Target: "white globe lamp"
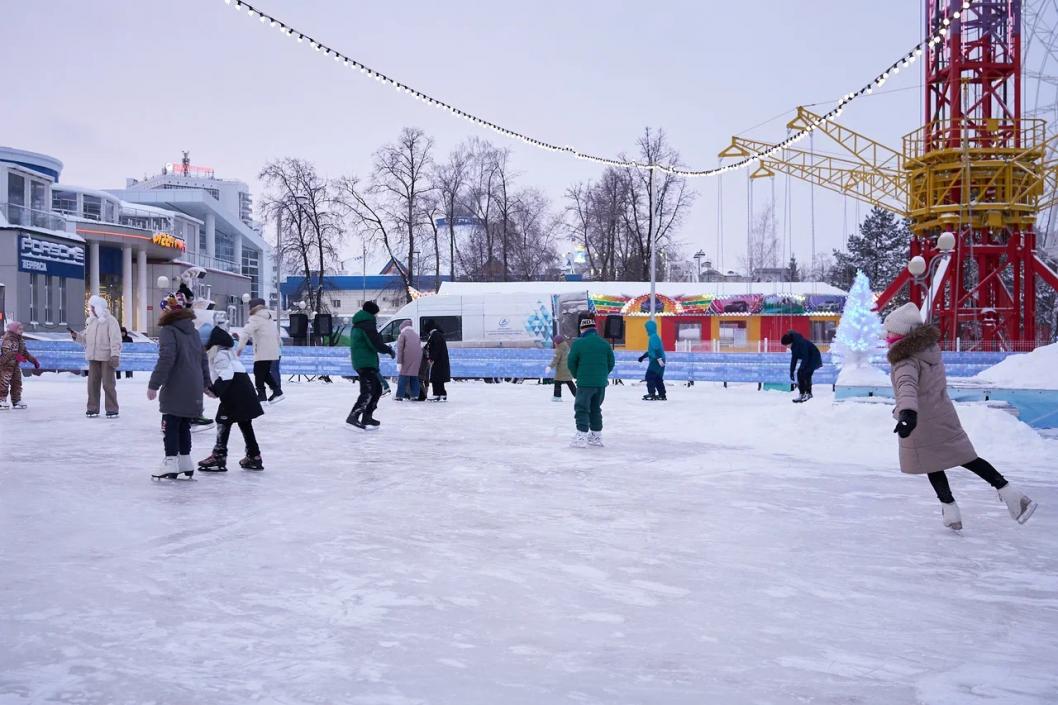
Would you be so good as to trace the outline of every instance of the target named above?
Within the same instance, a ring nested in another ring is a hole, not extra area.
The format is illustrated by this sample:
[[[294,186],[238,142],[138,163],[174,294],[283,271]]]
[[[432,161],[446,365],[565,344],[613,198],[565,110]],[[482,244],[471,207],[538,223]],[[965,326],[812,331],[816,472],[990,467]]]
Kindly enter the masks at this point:
[[[156,283],[158,289],[167,289],[169,286],[169,281],[168,276],[162,275],[157,278]]]
[[[925,273],[927,268],[925,260],[922,256],[914,256],[909,260],[907,267],[908,270],[913,276],[917,277],[921,276]]]
[[[954,250],[956,243],[956,239],[953,233],[949,232],[944,232],[938,237],[937,244],[938,249],[944,252],[950,252]]]
[[[251,299],[251,295],[248,293],[244,293],[241,298],[243,302],[247,304],[249,303]]]

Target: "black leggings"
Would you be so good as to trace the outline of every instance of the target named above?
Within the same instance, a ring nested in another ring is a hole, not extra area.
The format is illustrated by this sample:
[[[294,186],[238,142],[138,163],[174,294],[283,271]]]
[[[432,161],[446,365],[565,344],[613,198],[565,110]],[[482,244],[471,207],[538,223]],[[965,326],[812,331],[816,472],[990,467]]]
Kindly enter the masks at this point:
[[[803,363],[797,371],[797,379],[798,391],[803,394],[812,394],[812,378],[815,370],[807,368]]]
[[[246,455],[252,459],[260,455],[260,450],[255,435],[251,420],[244,420],[235,422],[225,417],[217,417],[217,434],[216,443],[213,451],[214,455],[220,455],[227,456],[228,442],[232,426],[237,424],[243,436],[246,448]]]
[[[983,479],[996,489],[1000,489],[1008,484],[1004,477],[987,461],[982,458],[977,458],[961,467],[972,472]],[[940,501],[947,504],[955,501],[946,475],[944,471],[928,472],[928,478]]]
[[[266,385],[271,389],[274,395],[278,395],[282,394],[281,387],[281,381],[278,370],[279,360],[263,360],[254,362],[253,367],[255,385],[258,396],[262,400],[266,398]]]
[[[166,456],[188,455],[191,451],[191,419],[187,417],[176,416],[171,414],[164,414],[163,419],[165,426],[163,440]]]
[[[564,381],[566,382],[554,381],[554,397],[561,398],[563,385],[567,386],[571,393],[575,396],[577,391],[577,389],[573,381]]]

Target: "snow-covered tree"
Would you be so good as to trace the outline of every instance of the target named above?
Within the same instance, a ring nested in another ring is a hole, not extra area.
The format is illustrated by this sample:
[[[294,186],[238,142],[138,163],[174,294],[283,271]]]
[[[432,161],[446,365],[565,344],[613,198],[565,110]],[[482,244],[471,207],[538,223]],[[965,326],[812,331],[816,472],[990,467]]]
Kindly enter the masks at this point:
[[[884,330],[878,313],[873,309],[875,303],[869,279],[862,271],[858,271],[848,295],[831,349],[835,363],[843,370],[847,368],[869,367],[872,361],[880,357],[884,349]]]

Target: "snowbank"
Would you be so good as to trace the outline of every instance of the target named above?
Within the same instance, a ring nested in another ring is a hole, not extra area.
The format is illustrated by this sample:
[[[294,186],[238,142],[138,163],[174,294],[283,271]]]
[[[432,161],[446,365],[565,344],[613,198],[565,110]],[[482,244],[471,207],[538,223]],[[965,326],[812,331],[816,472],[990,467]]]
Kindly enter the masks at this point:
[[[981,382],[1014,389],[1058,389],[1058,343],[1039,348],[1027,354],[1011,356],[978,374],[973,379]]]
[[[854,365],[842,367],[836,380],[837,386],[854,387],[884,387],[890,385],[890,379],[888,375],[879,369],[869,365]]]

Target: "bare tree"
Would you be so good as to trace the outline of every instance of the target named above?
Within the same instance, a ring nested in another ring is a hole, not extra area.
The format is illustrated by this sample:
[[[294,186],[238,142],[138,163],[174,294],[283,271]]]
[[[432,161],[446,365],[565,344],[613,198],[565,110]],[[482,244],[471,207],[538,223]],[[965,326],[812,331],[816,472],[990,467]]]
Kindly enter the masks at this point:
[[[649,280],[649,262],[652,249],[662,246],[682,220],[684,214],[694,201],[694,191],[688,191],[685,178],[653,169],[637,169],[626,172],[629,206],[624,215],[626,227],[633,237],[633,243],[640,270],[639,279]],[[639,159],[642,163],[674,166],[680,163],[679,153],[668,144],[662,129],[654,133],[647,127],[638,141]]]
[[[463,268],[473,280],[490,280],[495,271],[495,258],[494,237],[495,233],[493,205],[498,166],[497,161],[497,149],[486,141],[474,138],[468,144],[469,158],[467,185],[464,204],[475,220],[476,226],[470,236],[468,252],[459,253]]]
[[[414,282],[418,236],[424,225],[431,188],[427,175],[431,164],[432,140],[417,128],[404,128],[396,142],[382,147],[376,153],[370,182],[364,185],[357,177],[347,177],[340,180],[337,185],[341,200],[360,233],[369,240],[381,242],[390,258],[397,262],[407,301],[411,301]]]
[[[769,206],[755,215],[747,242],[747,255],[742,261],[746,274],[752,278],[760,269],[777,267],[779,263],[780,252],[779,241],[776,231],[776,221],[773,207]]]
[[[344,234],[331,185],[316,172],[314,165],[303,159],[285,158],[267,163],[258,176],[269,190],[263,205],[266,215],[282,222],[282,232],[277,233],[284,263],[294,265],[292,269],[303,272],[311,310],[326,311],[329,307],[323,296],[325,269],[338,260],[338,253]],[[313,275],[317,276],[316,283],[312,284]]]
[[[467,146],[461,145],[451,152],[447,161],[435,168],[432,178],[440,208],[440,214],[444,217],[448,236],[450,279],[456,281],[456,228],[457,220],[467,214],[463,207],[470,157],[470,151]],[[436,273],[439,280],[440,271]],[[436,217],[433,218],[436,226]]]
[[[413,284],[415,271],[416,234],[423,224],[424,200],[431,188],[427,175],[431,165],[433,141],[421,129],[405,127],[402,131],[396,143],[384,146],[376,153],[373,176],[375,190],[381,194],[383,205],[399,233],[406,253],[408,300],[411,300],[410,288]]]
[[[543,193],[535,189],[526,189],[519,192],[512,201],[511,216],[511,235],[509,241],[508,258],[511,268],[511,274],[518,280],[529,281],[542,279],[547,272],[557,265],[558,255],[554,246],[561,219],[550,213],[550,203]]]

